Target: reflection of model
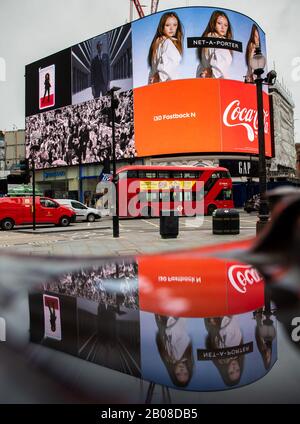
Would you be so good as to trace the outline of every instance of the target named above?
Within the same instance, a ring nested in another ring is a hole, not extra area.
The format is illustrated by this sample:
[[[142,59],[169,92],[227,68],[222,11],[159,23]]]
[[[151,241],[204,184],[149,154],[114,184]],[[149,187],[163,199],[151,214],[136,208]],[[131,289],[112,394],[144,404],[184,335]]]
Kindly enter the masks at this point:
[[[208,336],[206,342],[207,349],[212,350],[221,350],[230,347],[236,347],[242,344],[243,342],[242,334],[237,319],[233,316],[223,316],[225,317],[207,318],[204,320],[205,326],[208,332]],[[244,359],[244,354],[227,357],[224,354],[223,358],[213,359],[213,362],[219,371],[223,380],[226,385],[231,386],[238,384],[242,375]]]
[[[183,32],[182,25],[176,13],[169,12],[163,14],[161,18],[155,35],[151,44],[148,56],[148,63],[151,69],[148,80],[149,84],[176,79],[177,77],[177,69],[182,57],[182,52],[183,48],[182,46]]]
[[[56,318],[57,320],[55,308],[53,304],[48,303],[48,307],[50,315],[50,320],[51,330],[52,332],[56,332]],[[52,308],[51,310],[51,306],[52,304]]]
[[[102,97],[107,94],[109,82],[109,60],[108,55],[102,52],[102,42],[99,41],[97,44],[97,55],[93,59],[91,63],[91,84],[93,96],[94,98],[98,98],[101,92]]]
[[[179,318],[157,315],[155,315],[156,322],[159,330],[156,337],[157,348],[172,381],[175,386],[182,387],[187,386],[192,376],[194,360],[193,359],[192,344],[186,328],[186,320],[183,318]]]
[[[200,62],[196,72],[196,76],[202,78],[229,78],[229,69],[232,62],[232,51],[227,49],[213,48],[198,48],[198,54]],[[231,24],[226,14],[220,11],[215,11],[211,16],[210,20],[202,36],[203,37],[208,37],[226,39],[232,39],[233,36]]]
[[[272,360],[272,347],[273,341],[276,336],[276,331],[273,320],[262,310],[257,310],[254,314],[256,321],[255,336],[257,344],[258,349],[262,357],[264,365],[266,370],[270,368]]]
[[[45,89],[44,92],[43,101],[45,101],[46,94],[48,93],[48,103],[50,100],[50,90],[51,86],[50,79],[50,74],[48,73],[45,74],[44,89]]]
[[[247,67],[246,81],[249,82],[254,82],[254,78],[253,69],[251,68],[250,61],[253,57],[257,48],[260,47],[260,37],[258,27],[254,24],[253,23],[249,40],[247,46],[245,55],[245,59]]]

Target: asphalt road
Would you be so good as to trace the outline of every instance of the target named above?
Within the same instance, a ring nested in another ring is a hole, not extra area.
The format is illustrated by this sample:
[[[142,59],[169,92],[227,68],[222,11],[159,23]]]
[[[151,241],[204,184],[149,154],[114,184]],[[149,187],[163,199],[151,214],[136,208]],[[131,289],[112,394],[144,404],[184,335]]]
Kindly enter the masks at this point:
[[[0,249],[10,250],[27,253],[33,253],[51,255],[94,255],[98,256],[133,255],[140,253],[146,253],[182,249],[204,245],[221,243],[229,241],[234,241],[255,236],[257,216],[253,214],[248,214],[240,212],[240,235],[212,235],[212,217],[206,217],[202,219],[190,218],[179,218],[179,236],[175,239],[162,239],[159,230],[159,219],[120,219],[120,238],[113,238],[112,231],[112,221],[110,217],[106,217],[96,223],[77,223],[65,228],[50,226],[38,227],[34,233],[30,227],[20,227],[8,232],[0,231]]]

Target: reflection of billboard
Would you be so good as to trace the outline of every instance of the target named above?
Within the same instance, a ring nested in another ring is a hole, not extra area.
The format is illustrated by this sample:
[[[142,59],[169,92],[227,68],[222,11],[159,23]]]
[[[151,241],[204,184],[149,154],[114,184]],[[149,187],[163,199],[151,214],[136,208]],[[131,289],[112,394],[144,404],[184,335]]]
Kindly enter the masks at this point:
[[[205,391],[224,390],[249,384],[263,377],[272,367],[277,359],[276,328],[276,318],[272,315],[268,320],[267,332],[265,326],[267,315],[262,309],[253,312],[237,315],[218,316],[211,318],[187,318],[159,315],[147,312],[141,312],[141,348],[142,374],[143,378],[169,387],[188,390]]]
[[[133,39],[134,87],[140,87],[152,82],[166,81],[175,79],[198,78],[223,78],[244,81],[245,75],[250,82],[253,76],[249,63],[249,59],[254,53],[256,46],[260,46],[264,55],[266,55],[265,35],[263,31],[248,17],[239,13],[224,9],[216,9],[208,7],[190,7],[170,10],[146,17],[133,23]]]
[[[257,116],[256,90],[254,85],[233,81],[211,79],[189,79],[191,80],[172,81],[165,84],[158,84],[134,89],[134,109],[137,156],[165,155],[178,153],[209,152],[258,153]],[[272,156],[271,140],[269,101],[268,96],[264,93],[266,155]]]
[[[165,257],[158,255],[147,257],[139,258],[140,305],[141,310],[163,315],[174,315],[184,317],[207,317],[225,315],[230,315],[253,310],[260,307],[264,302],[264,283],[262,277],[253,267],[236,262],[220,260],[215,258],[200,258],[195,251],[195,255],[190,254],[187,261],[186,254],[178,255],[175,262],[173,256]]]
[[[44,311],[44,335],[49,338],[58,340],[62,340],[61,331],[61,325],[60,306],[60,302],[58,297],[47,295],[43,295]]]
[[[106,95],[108,90],[114,86],[118,86],[123,91],[132,89],[132,53],[131,30],[131,25],[128,24],[106,33],[95,37],[72,47],[72,71],[73,75],[72,104],[83,102]]]
[[[222,390],[251,383],[262,377],[271,369],[277,358],[275,309],[264,307],[264,285],[261,275],[252,266],[240,263],[233,259],[221,259],[209,255],[220,253],[220,246],[207,247],[184,252],[175,252],[162,255],[144,255],[136,257],[115,259],[89,258],[80,260],[80,267],[70,266],[70,261],[60,261],[61,274],[57,273],[55,278],[49,270],[49,280],[43,282],[38,289],[30,294],[30,332],[32,341],[74,354],[78,357],[118,371],[170,387],[201,391]],[[232,252],[243,251],[251,246],[250,240],[222,246],[222,251]],[[44,336],[52,332],[57,321],[61,319],[61,337],[56,339]]]

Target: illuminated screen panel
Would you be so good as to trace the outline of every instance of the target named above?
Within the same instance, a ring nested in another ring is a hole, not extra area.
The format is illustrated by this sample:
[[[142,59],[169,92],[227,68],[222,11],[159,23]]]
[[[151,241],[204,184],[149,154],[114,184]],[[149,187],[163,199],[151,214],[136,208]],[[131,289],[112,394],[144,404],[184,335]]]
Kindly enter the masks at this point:
[[[266,57],[266,45],[265,34],[257,24],[250,18],[240,13],[225,9],[219,9],[207,7],[189,7],[185,8],[172,9],[146,17],[133,23],[133,74],[134,88],[157,82],[167,81],[176,79],[199,78],[218,78],[244,81],[245,76],[251,81],[253,77],[253,73],[248,61],[255,52],[255,47],[260,45],[262,52]]]
[[[138,88],[134,90],[134,116],[136,140],[136,147],[138,156],[145,156],[200,152],[226,152],[254,154],[258,153],[257,115],[256,94],[255,86],[235,81],[231,81],[211,79],[192,79],[175,81]],[[266,146],[266,155],[270,157],[272,152],[271,145],[270,114],[268,95],[264,93],[265,136]]]
[[[72,92],[72,104],[77,104],[86,101],[92,100],[106,95],[108,90],[113,87],[118,87],[120,91],[126,91],[131,90],[133,86],[132,77],[132,35],[131,24],[127,24],[106,33],[102,34],[80,43],[72,47],[72,73],[73,77]]]
[[[58,108],[71,104],[71,49],[66,49],[62,51],[42,59],[26,66],[25,72],[26,82],[26,106],[25,111],[26,117]]]
[[[102,163],[107,157],[111,157],[112,119],[108,89],[118,86],[116,112],[116,159],[121,160],[139,157],[180,154],[223,153],[258,154],[256,104],[255,85],[242,83],[245,77],[248,82],[253,82],[253,73],[249,61],[258,44],[266,57],[265,34],[257,24],[245,15],[230,10],[205,7],[189,7],[160,12],[94,37],[26,66],[26,153],[29,158],[31,147],[37,145],[36,168],[41,169],[82,164]],[[266,156],[272,156],[268,97],[264,93]]]

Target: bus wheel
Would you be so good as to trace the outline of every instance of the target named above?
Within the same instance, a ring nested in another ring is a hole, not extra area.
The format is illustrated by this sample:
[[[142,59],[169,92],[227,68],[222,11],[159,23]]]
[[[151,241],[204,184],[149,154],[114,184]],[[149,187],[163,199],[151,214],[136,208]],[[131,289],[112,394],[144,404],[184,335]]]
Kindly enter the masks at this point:
[[[209,216],[212,216],[213,212],[218,208],[214,205],[212,204],[208,206],[207,213]]]
[[[70,218],[66,216],[62,216],[64,217],[61,217],[59,224],[59,225],[63,227],[67,227],[70,223]]]
[[[15,223],[12,219],[8,218],[7,218],[2,220],[1,225],[2,230],[8,231],[12,230],[15,224]]]

